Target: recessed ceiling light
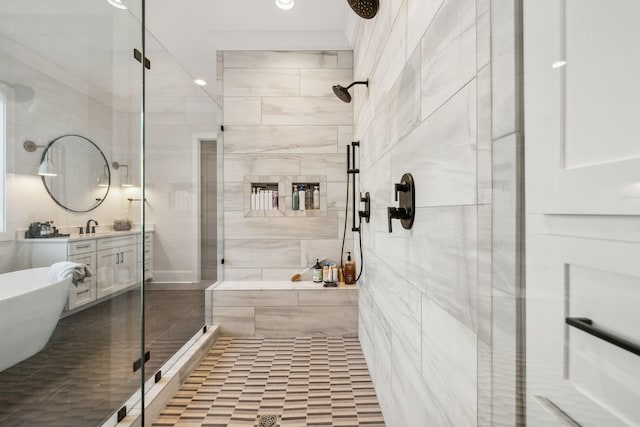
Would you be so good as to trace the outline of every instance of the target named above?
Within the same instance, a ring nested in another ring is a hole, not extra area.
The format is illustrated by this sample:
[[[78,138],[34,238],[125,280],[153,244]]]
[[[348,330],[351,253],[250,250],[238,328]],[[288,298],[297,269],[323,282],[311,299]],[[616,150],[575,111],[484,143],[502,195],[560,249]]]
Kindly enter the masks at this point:
[[[122,0],[107,0],[108,3],[114,7],[118,8],[119,9],[123,9],[123,10],[127,9],[127,6],[122,3]]]
[[[201,79],[195,79],[194,82],[196,85],[203,86],[204,86],[208,83],[205,80]]]
[[[293,8],[294,4],[294,0],[275,0],[276,5],[280,8],[284,10],[287,10]]]

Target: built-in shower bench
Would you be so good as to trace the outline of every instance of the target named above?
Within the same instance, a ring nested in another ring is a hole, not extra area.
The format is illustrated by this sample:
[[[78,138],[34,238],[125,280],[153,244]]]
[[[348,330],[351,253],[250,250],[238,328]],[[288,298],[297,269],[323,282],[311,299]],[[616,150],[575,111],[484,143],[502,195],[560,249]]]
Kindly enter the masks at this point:
[[[357,336],[357,322],[358,290],[357,285],[342,285],[336,288],[324,287],[320,284],[307,281],[296,282],[284,281],[222,281],[214,284],[207,289],[207,313],[211,322],[220,326],[221,334],[227,336],[272,337],[333,336]]]

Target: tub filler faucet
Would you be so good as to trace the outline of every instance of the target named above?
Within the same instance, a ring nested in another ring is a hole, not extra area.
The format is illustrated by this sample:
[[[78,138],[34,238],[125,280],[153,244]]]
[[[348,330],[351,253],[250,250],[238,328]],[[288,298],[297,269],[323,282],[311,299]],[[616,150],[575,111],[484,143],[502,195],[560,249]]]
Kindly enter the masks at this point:
[[[95,226],[98,226],[99,224],[96,220],[92,219],[89,219],[87,222],[86,226],[85,231],[86,234],[93,233],[95,233]],[[91,223],[92,221],[95,225],[92,227],[91,228]]]

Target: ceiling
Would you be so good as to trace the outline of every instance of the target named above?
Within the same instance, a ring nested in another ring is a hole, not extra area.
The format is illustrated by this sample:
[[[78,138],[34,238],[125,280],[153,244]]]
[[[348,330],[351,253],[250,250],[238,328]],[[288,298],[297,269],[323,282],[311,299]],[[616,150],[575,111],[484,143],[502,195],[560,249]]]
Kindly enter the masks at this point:
[[[352,48],[357,26],[356,16],[349,8],[346,0],[295,0],[295,6],[289,10],[282,10],[277,7],[274,0],[165,0],[147,2],[146,12],[148,29],[185,68],[193,78],[200,78],[213,83],[216,77],[215,52],[221,50],[346,50]],[[213,97],[214,83],[205,88]]]
[[[295,7],[290,10],[280,10],[273,0],[155,0],[146,2],[146,25],[150,33],[147,39],[147,56],[152,60],[152,70],[162,66],[164,83],[180,81],[185,90],[194,78],[202,78],[209,83],[204,89],[208,95],[215,99],[216,77],[216,50],[347,50],[352,48],[358,21],[357,17],[349,8],[346,0],[295,0]],[[23,51],[18,59],[45,70],[60,80],[94,96],[124,98],[134,92],[133,88],[139,68],[130,60],[131,44],[138,44],[141,0],[121,0],[130,10],[115,9],[104,0],[0,0],[0,51],[13,56],[19,50]],[[41,63],[32,54],[43,58],[55,67],[38,67]],[[171,58],[175,59],[175,66],[167,66]],[[130,82],[122,86],[121,81]]]

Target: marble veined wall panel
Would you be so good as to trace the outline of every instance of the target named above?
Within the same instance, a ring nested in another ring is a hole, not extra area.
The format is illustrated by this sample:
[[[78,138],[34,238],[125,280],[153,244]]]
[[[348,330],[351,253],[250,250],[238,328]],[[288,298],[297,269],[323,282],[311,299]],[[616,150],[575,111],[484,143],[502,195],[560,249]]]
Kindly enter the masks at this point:
[[[263,280],[287,278],[307,266],[308,260],[328,256],[338,258],[340,250],[344,212],[344,186],[347,180],[345,147],[353,140],[353,105],[344,103],[335,97],[331,89],[334,84],[349,84],[353,77],[353,51],[251,51],[223,52],[223,72],[225,132],[224,152],[225,208],[225,256],[227,261],[234,261],[224,266],[233,277],[249,277]],[[285,216],[244,215],[249,211],[245,187],[233,183],[244,183],[248,176],[280,177],[285,180],[305,176],[321,177],[321,212],[311,212],[307,215],[293,215],[290,210],[291,192],[287,187],[279,200],[289,208],[283,210]],[[276,246],[270,254],[264,253],[269,244]],[[346,247],[350,250],[353,246],[353,239],[348,239]],[[250,244],[252,239],[261,242]],[[242,251],[246,246],[252,251]]]
[[[496,127],[492,109],[498,99],[500,107],[509,105],[510,94],[497,96],[493,91],[496,79],[493,69],[493,19],[513,20],[513,5],[496,12],[494,3],[487,0],[407,0],[382,3],[377,19],[360,23],[354,47],[354,77],[370,77],[370,88],[355,92],[353,138],[360,141],[360,191],[371,193],[371,222],[363,227],[365,266],[359,297],[359,336],[383,412],[387,426],[465,426],[488,425],[498,402],[491,403],[491,377],[498,366],[492,358],[492,322],[502,312],[493,305],[492,282],[496,277],[514,277],[512,258],[513,236],[494,231],[496,212],[503,213],[508,232],[514,210],[508,201],[498,211],[491,205],[496,199],[495,183],[507,182],[506,193],[513,192],[513,152],[494,144]],[[416,185],[416,217],[412,230],[403,229],[398,221],[393,222],[393,234],[387,230],[387,208],[395,205],[394,186],[405,172],[413,173]],[[507,252],[497,252],[504,265],[494,263],[492,245],[501,238]],[[509,47],[513,37],[506,36],[497,45]],[[505,51],[498,57],[506,62],[514,57]],[[507,22],[494,26],[499,30],[511,25]]]

